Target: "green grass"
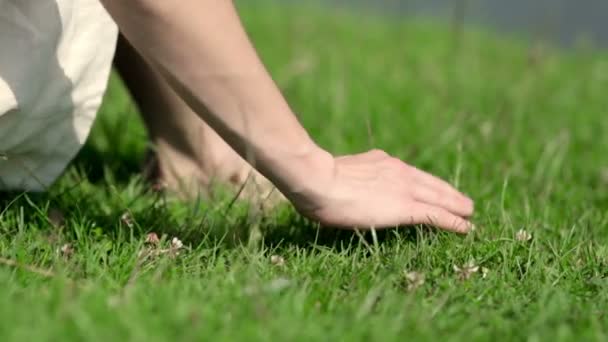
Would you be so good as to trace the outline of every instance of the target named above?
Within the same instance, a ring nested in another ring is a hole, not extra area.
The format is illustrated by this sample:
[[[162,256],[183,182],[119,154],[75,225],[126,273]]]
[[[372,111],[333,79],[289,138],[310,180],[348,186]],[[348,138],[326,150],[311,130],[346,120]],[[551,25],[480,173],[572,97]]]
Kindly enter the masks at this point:
[[[567,52],[470,29],[458,34],[433,23],[386,21],[358,14],[259,6],[243,6],[243,18],[264,60],[306,127],[320,144],[334,153],[355,153],[376,146],[453,182],[477,201],[476,232],[465,237],[419,228],[393,230],[363,235],[319,229],[286,207],[264,216],[243,202],[230,207],[230,196],[193,203],[176,202],[151,192],[137,174],[147,143],[144,129],[119,81],[113,77],[102,111],[87,146],[61,180],[47,194],[5,195],[0,203],[0,257],[19,262],[19,267],[0,265],[0,341],[217,340],[530,340],[608,340],[608,59],[605,53],[582,49]],[[151,231],[164,236],[163,247],[175,235],[187,246],[178,256],[143,257],[145,235]],[[470,261],[481,268],[467,279],[453,269]],[[404,274],[415,271],[426,277],[418,288]],[[530,241],[517,241],[516,232],[522,228],[533,235]],[[66,242],[75,249],[69,258],[58,251]],[[283,267],[271,263],[271,255],[284,257]],[[52,270],[50,277],[39,273],[43,270]]]

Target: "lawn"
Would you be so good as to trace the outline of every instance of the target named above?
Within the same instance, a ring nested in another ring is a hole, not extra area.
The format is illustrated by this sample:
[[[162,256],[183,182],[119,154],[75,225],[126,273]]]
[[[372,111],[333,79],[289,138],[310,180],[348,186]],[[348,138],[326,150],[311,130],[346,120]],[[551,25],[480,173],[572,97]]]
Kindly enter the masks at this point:
[[[361,152],[375,146],[452,182],[476,200],[476,231],[465,237],[421,227],[402,228],[363,234],[323,229],[299,216],[287,204],[267,214],[243,202],[233,203],[230,194],[219,194],[215,199],[184,202],[154,192],[138,175],[146,147],[146,135],[135,109],[115,75],[88,144],[57,184],[46,194],[7,194],[0,201],[0,341],[84,341],[291,340],[454,340],[603,341],[608,340],[608,54],[581,46],[565,52],[544,44],[470,28],[459,30],[434,22],[388,19],[347,10],[241,4],[243,20],[263,59],[303,123],[320,144],[336,154]],[[157,244],[145,242],[152,231],[161,238]],[[175,236],[185,245],[170,243]]]

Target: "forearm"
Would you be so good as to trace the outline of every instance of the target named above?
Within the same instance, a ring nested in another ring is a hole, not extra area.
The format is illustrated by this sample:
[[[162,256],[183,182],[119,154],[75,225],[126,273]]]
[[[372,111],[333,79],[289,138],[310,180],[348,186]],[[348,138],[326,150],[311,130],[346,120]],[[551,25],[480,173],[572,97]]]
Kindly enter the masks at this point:
[[[297,182],[298,172],[306,161],[314,159],[320,150],[309,137],[294,115],[261,62],[242,27],[232,2],[227,0],[101,0],[124,34],[139,51],[164,74],[177,91],[204,120],[212,127],[240,154],[280,187],[284,187]]]

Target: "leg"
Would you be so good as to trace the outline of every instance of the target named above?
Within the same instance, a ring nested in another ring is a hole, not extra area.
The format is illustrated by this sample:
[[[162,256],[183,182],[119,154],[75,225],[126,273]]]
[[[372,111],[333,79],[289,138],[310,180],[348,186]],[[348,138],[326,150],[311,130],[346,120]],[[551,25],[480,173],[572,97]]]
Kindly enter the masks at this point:
[[[158,72],[153,69],[131,46],[121,35],[119,39],[115,60],[115,65],[122,78],[139,108],[147,129],[155,152],[147,169],[147,173],[153,177],[160,185],[183,194],[197,195],[201,190],[206,194],[214,181],[239,187],[248,181],[244,194],[251,199],[263,198],[273,189],[272,185],[260,175],[222,140],[217,133],[201,120],[181,98],[175,93]]]

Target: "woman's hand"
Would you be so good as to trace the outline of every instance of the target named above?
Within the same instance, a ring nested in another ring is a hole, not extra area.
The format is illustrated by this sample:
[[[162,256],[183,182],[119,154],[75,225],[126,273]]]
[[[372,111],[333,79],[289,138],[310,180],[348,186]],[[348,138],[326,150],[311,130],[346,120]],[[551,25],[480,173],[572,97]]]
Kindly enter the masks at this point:
[[[392,157],[382,151],[373,150],[366,153],[335,158],[326,154],[316,159],[319,165],[309,168],[320,171],[309,173],[307,190],[299,193],[286,194],[301,213],[328,226],[365,229],[395,227],[401,225],[426,224],[460,233],[467,233],[473,225],[466,219],[473,214],[473,202],[444,181],[404,163],[400,160]]]

